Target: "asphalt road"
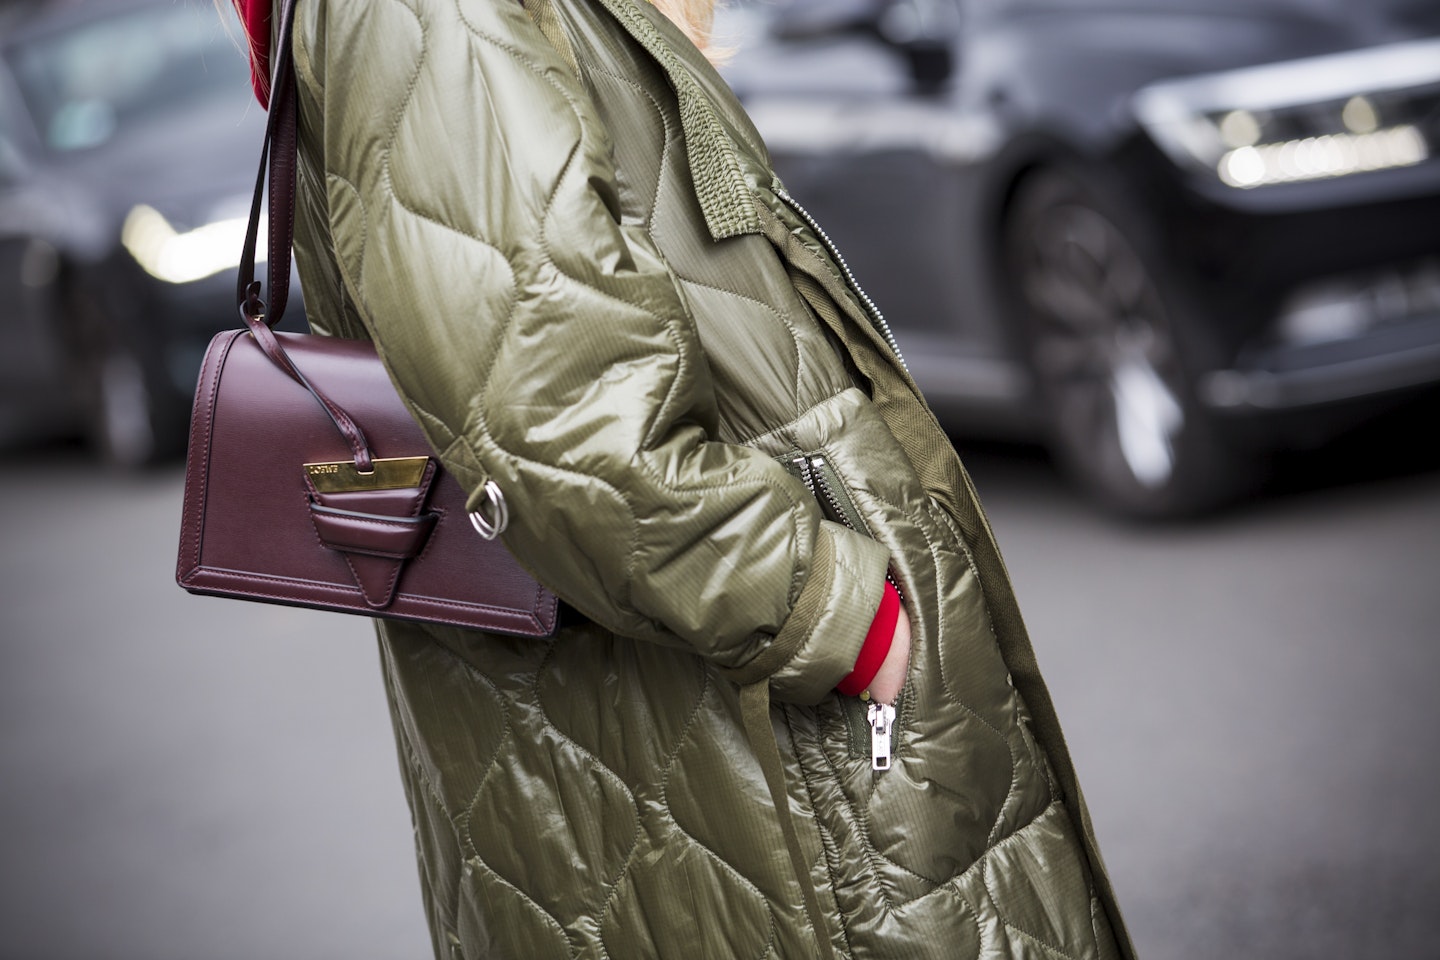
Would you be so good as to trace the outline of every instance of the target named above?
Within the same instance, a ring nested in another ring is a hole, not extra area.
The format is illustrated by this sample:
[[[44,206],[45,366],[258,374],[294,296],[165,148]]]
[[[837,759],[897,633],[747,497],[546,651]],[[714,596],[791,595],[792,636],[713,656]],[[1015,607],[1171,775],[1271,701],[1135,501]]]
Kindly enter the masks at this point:
[[[1435,749],[1440,728],[1440,470],[1433,467],[1275,495],[1215,522],[1156,530],[1120,526],[1093,515],[1065,491],[1042,460],[980,452],[969,457],[1021,595],[1140,954],[1148,959],[1434,958],[1440,934],[1440,823],[1432,810],[1440,785]],[[175,473],[126,478],[99,473],[71,452],[0,460],[0,959],[9,960],[305,960],[428,957],[409,835],[369,626],[358,619],[184,595],[171,581],[181,482]]]

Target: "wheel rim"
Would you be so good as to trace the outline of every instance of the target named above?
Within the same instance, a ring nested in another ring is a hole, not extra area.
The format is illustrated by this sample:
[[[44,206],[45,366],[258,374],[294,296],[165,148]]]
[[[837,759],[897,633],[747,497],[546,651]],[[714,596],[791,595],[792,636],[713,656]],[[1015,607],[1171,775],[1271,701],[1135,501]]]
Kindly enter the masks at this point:
[[[1170,326],[1157,290],[1138,254],[1115,226],[1099,212],[1074,202],[1052,205],[1030,222],[1020,273],[1023,293],[1037,322],[1031,332],[1035,370],[1051,392],[1062,435],[1105,445],[1096,459],[1103,471],[1121,471],[1141,487],[1154,490],[1166,486],[1175,475],[1178,443],[1187,421],[1181,399],[1182,375]]]

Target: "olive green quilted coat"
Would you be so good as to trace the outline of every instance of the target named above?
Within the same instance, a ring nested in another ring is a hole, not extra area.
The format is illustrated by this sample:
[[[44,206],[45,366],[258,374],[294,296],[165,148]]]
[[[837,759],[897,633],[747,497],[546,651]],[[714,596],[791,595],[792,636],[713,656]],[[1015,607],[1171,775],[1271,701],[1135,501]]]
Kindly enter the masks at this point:
[[[509,504],[508,548],[580,614],[553,639],[537,641],[392,622],[380,627],[382,658],[437,956],[524,958],[1108,958],[1130,955],[1068,757],[995,546],[962,467],[885,337],[883,325],[771,172],[762,142],[721,79],[654,7],[631,0],[299,0],[294,40],[302,119],[297,255],[312,325],[321,332],[374,339],[395,383],[442,459],[470,492],[493,479]],[[916,639],[886,772],[872,770],[864,705],[831,690],[853,665],[889,569],[904,592]]]

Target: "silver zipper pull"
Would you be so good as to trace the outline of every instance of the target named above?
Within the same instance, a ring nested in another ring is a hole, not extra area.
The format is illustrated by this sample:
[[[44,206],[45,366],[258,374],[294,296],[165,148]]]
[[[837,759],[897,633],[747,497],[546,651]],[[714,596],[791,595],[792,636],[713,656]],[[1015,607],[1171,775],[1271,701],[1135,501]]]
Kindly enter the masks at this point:
[[[880,771],[891,769],[891,741],[896,712],[893,705],[870,702],[867,717],[872,729],[872,769]]]

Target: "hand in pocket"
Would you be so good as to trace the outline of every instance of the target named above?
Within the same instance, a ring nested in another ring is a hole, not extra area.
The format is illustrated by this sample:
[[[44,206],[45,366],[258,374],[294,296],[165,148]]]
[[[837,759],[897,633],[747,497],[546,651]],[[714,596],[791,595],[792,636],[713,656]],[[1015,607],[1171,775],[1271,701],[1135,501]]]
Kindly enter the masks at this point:
[[[907,675],[911,645],[911,627],[908,615],[902,604],[898,617],[890,649],[879,670],[869,686],[871,699],[882,704],[893,704],[900,691]]]

